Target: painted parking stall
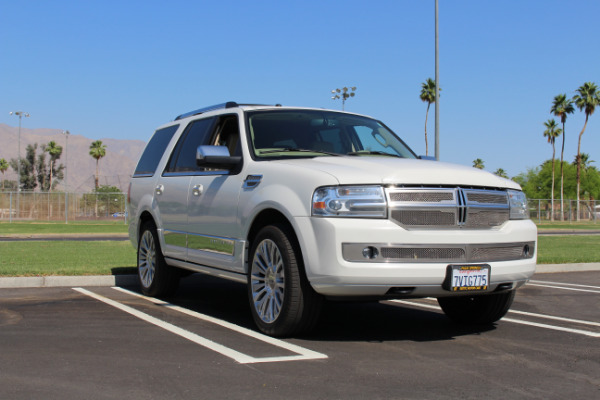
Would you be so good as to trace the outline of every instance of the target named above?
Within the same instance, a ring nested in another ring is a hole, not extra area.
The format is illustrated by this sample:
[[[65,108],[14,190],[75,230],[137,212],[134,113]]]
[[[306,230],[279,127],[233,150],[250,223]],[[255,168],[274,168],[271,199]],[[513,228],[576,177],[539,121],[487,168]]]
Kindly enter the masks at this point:
[[[224,345],[142,311],[123,302],[117,301],[84,288],[72,288],[76,291],[131,315],[139,319],[186,339],[191,342],[209,349],[242,364],[326,359],[327,355],[280,340],[259,333],[232,323],[197,312],[154,298],[145,296],[129,290],[117,287],[111,289],[137,299],[142,299],[164,310],[166,309],[183,314],[196,320],[216,325],[228,331],[228,334],[234,334],[258,341],[290,354],[275,356],[253,356]]]

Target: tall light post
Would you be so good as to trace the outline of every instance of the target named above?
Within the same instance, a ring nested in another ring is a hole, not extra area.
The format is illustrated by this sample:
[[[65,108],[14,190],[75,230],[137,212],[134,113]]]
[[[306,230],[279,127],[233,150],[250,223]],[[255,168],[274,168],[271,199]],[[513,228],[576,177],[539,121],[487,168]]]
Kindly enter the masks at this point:
[[[19,117],[18,140],[18,172],[17,170],[18,175],[17,180],[18,192],[22,191],[21,190],[21,174],[20,176],[21,159],[20,146],[21,140],[20,142],[21,136],[21,129],[22,117],[30,117],[30,114],[26,112],[20,111],[14,111],[16,112],[11,111],[9,115],[15,115]]]
[[[438,162],[440,160],[439,141],[439,86],[439,33],[438,10],[438,0],[435,0],[435,83],[436,87],[435,94],[435,157]]]
[[[65,136],[66,140],[65,151],[65,223],[68,224],[68,138],[70,134],[69,130],[65,130],[61,133]]]
[[[330,97],[334,100],[342,98],[343,112],[345,109],[345,103],[346,99],[350,98],[355,96],[356,87],[347,88],[349,87],[344,87],[341,89],[338,88],[331,91],[331,92],[334,96]]]
[[[17,209],[17,217],[20,217],[20,207],[19,203],[20,199],[21,183],[21,155],[20,151],[21,133],[21,129],[22,117],[30,117],[29,113],[21,111],[14,111],[16,112],[11,111],[9,115],[16,115],[19,117],[18,140],[17,174],[17,205],[16,203]]]

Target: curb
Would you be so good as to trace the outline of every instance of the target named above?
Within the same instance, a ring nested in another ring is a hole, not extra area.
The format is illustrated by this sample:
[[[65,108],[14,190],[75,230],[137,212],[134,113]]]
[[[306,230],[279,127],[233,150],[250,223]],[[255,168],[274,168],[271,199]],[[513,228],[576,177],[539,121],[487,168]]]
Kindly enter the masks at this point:
[[[51,276],[29,277],[0,277],[0,288],[33,288],[56,287],[100,286],[134,286],[138,284],[138,280],[137,275],[106,275],[102,276]]]
[[[137,275],[103,275],[101,276],[50,276],[28,277],[0,277],[0,289],[7,288],[34,288],[57,287],[63,287],[118,286],[135,286],[139,284]],[[538,264],[536,270],[536,274],[553,273],[578,272],[600,271],[600,263],[575,263],[571,264]]]

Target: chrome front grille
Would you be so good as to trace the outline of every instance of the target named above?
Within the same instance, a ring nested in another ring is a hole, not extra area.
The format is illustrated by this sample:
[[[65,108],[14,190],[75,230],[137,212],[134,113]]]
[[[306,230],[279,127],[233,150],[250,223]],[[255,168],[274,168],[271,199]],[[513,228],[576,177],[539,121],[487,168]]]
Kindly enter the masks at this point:
[[[460,228],[483,229],[501,225],[509,219],[509,205],[506,191],[500,190],[454,188],[391,188],[387,190],[390,206],[390,216],[392,220],[407,229],[432,228]]]

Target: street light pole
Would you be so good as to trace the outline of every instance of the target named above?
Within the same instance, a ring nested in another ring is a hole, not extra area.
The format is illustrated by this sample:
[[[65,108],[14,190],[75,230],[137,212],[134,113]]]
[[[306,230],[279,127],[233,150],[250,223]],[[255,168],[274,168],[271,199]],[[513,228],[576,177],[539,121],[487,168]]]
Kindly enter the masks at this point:
[[[335,95],[331,97],[334,100],[342,98],[342,105],[343,105],[342,109],[344,112],[345,108],[345,101],[350,97],[354,97],[355,95],[356,87],[350,87],[352,88],[345,87],[341,89],[335,89],[330,92]]]
[[[10,115],[17,115],[19,118],[18,139],[18,143],[17,172],[18,176],[17,177],[17,216],[18,218],[20,213],[19,204],[19,200],[21,188],[21,155],[20,150],[21,144],[20,146],[21,140],[21,129],[22,117],[30,117],[29,113],[21,111],[17,111],[13,112],[11,110]]]
[[[21,111],[17,111],[13,112],[11,110],[10,115],[15,115],[19,117],[18,139],[18,175],[17,182],[18,190],[20,193],[21,187],[21,178],[20,174],[21,160],[20,148],[21,138],[21,129],[22,117],[30,117],[30,114],[26,112]]]
[[[65,223],[68,224],[68,138],[70,134],[69,130],[64,130],[62,133],[64,134],[66,139],[65,152]]]
[[[439,141],[439,107],[440,109],[439,100],[439,45],[438,12],[438,0],[435,0],[435,157],[438,162],[440,160]]]

